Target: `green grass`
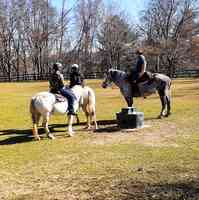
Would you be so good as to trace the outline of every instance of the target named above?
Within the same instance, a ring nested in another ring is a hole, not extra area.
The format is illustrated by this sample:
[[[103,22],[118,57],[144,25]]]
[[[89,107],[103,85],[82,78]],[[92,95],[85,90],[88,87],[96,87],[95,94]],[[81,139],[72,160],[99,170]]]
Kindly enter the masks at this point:
[[[165,200],[176,199],[199,199],[199,127],[198,123],[199,115],[199,79],[182,79],[173,81],[172,90],[172,116],[161,120],[156,119],[160,111],[160,102],[158,96],[154,95],[145,99],[135,99],[135,106],[145,114],[145,122],[149,127],[138,131],[127,133],[119,131],[112,126],[100,126],[102,132],[96,133],[83,131],[82,126],[75,126],[76,134],[72,139],[66,136],[66,118],[62,116],[55,116],[51,118],[50,124],[60,124],[61,126],[54,129],[55,140],[48,140],[44,134],[40,142],[34,141],[31,135],[32,126],[29,113],[29,103],[31,96],[37,92],[48,90],[47,82],[13,83],[1,83],[0,100],[0,199],[15,199],[20,200],[39,199],[66,199],[70,200],[77,199],[109,200],[146,199]],[[116,87],[105,89],[100,88],[101,81],[90,80],[86,83],[95,90],[97,102],[97,120],[108,120],[115,119],[115,113],[125,106],[125,103]],[[84,116],[81,112],[79,120],[86,121]]]

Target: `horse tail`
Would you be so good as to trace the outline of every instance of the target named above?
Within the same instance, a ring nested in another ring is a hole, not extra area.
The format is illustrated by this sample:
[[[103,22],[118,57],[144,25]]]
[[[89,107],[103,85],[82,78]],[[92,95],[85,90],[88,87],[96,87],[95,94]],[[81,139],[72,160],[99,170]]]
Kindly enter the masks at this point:
[[[171,87],[172,81],[170,78],[168,85],[168,89],[172,88]]]
[[[94,91],[90,88],[88,86],[87,90],[88,88],[88,97],[87,99],[86,112],[85,112],[88,118],[88,115],[90,119],[90,122],[93,122],[95,126],[95,129],[99,128],[98,127],[96,119],[96,108],[95,106],[96,102],[95,95]],[[89,128],[90,124],[88,119],[87,117],[87,124]]]
[[[168,94],[165,96],[169,97],[169,101],[170,100],[171,94],[171,88],[172,82],[171,78],[168,82],[167,91],[168,89]]]
[[[91,115],[95,115],[95,96],[94,92],[90,89],[88,91],[88,97],[87,112],[90,113]]]
[[[37,110],[35,103],[36,105],[36,97],[32,97],[30,104],[30,111],[32,119],[33,126],[32,133],[35,138],[35,139],[40,140],[40,138],[38,134],[38,126],[41,115]]]
[[[31,98],[30,107],[30,112],[31,112],[36,109],[35,104],[35,98],[33,97]]]
[[[36,98],[34,96],[31,100],[30,105],[30,111],[32,119],[33,124],[37,123],[37,117],[38,113],[35,105]]]

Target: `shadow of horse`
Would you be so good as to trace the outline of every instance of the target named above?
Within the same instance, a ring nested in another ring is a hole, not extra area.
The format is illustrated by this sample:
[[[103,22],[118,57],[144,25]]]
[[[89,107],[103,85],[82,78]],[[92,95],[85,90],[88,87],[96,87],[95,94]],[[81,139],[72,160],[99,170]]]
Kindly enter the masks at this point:
[[[3,136],[13,136],[2,140],[0,140],[0,145],[11,145],[21,143],[30,142],[34,141],[34,137],[32,135],[32,129],[24,129],[22,130],[18,129],[9,129],[5,130],[0,130],[0,138]],[[95,133],[102,133],[106,132],[111,133],[117,132],[121,130],[117,124],[117,120],[113,119],[111,120],[98,120],[97,122],[99,126],[102,126],[100,128],[95,131]],[[67,124],[52,124],[48,126],[50,127],[49,128],[52,133],[65,132],[65,130],[54,130],[57,128],[63,128],[67,127]],[[38,130],[39,135],[43,135],[45,134],[45,130],[41,126]],[[82,122],[74,124],[74,126],[85,126],[86,124],[86,122]],[[156,118],[146,118],[145,121],[154,120],[158,118]]]
[[[0,139],[3,136],[11,136],[11,137],[1,140],[0,141],[0,145],[9,145],[28,142],[34,141],[34,138],[32,134],[32,129],[22,129],[24,130],[16,129],[8,129],[6,130],[0,130]],[[64,132],[64,131],[57,130],[55,131],[54,128],[55,127],[60,127],[56,124],[51,126],[51,132]],[[44,135],[45,133],[45,129],[44,131],[43,127],[40,127],[38,131],[39,135]],[[67,125],[62,125],[62,127],[66,126]]]
[[[22,130],[16,129],[9,129],[5,130],[0,130],[0,137],[5,136],[13,136],[2,140],[0,140],[0,145],[10,145],[14,144],[21,143],[29,142],[33,140],[32,131],[31,129],[26,129]],[[45,132],[42,130],[40,130],[40,134],[42,134]]]
[[[5,130],[0,130],[0,138],[3,136],[11,136],[11,137],[1,140],[0,141],[0,145],[10,145],[34,141],[34,138],[32,134],[32,129],[22,129],[24,130],[16,129],[7,129]],[[54,132],[58,133],[59,132],[65,132],[65,130],[54,130],[57,128],[62,128],[67,127],[67,123],[65,124],[53,124],[49,125],[49,128],[52,133]],[[102,120],[98,121],[99,125],[108,125],[116,123],[116,120]],[[45,133],[45,129],[44,131],[43,127],[39,127],[38,131],[39,135],[44,135]],[[86,124],[86,122],[80,122],[82,123],[77,123],[73,125],[75,126],[85,126]]]

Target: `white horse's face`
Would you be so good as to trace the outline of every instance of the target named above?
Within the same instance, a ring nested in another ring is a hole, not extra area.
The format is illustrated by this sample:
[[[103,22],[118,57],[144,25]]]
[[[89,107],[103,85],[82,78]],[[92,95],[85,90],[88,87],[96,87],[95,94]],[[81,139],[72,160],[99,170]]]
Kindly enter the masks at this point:
[[[111,72],[106,72],[108,73],[105,73],[104,77],[104,81],[102,83],[102,87],[105,88],[110,87],[112,83],[112,79],[110,73]]]

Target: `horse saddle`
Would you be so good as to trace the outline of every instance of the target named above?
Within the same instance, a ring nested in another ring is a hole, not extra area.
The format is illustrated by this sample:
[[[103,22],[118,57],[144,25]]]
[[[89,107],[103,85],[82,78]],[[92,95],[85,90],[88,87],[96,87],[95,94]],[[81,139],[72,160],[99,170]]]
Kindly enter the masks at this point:
[[[140,77],[136,83],[132,83],[132,92],[134,97],[137,97],[144,96],[143,89],[143,88],[147,90],[148,90],[148,89],[153,82],[155,77],[155,74],[154,74],[150,72],[145,72],[142,77]]]
[[[59,102],[64,102],[68,100],[63,96],[60,94],[54,94],[56,99],[57,104]]]
[[[148,81],[148,84],[151,84],[152,83],[154,78],[154,74],[150,72],[147,71],[143,73],[145,74],[141,75],[143,76],[139,78],[137,82],[138,83],[140,83]]]

